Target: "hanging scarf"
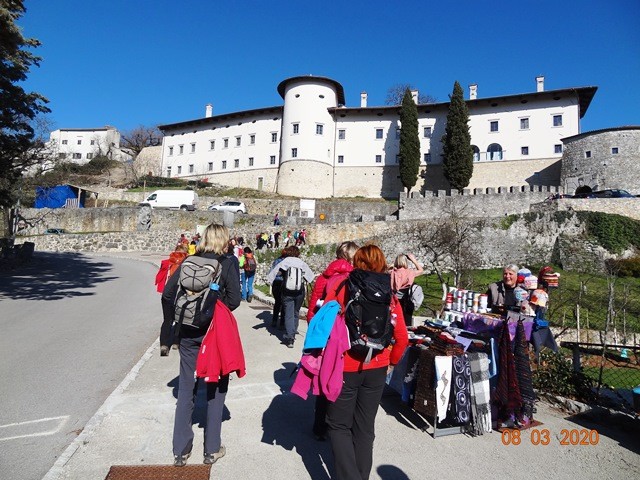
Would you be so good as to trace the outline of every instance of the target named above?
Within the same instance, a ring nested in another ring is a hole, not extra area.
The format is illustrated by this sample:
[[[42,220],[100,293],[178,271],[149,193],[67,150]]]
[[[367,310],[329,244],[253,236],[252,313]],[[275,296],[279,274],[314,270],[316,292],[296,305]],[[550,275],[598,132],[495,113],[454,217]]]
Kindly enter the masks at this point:
[[[468,424],[471,418],[470,391],[471,370],[468,359],[466,355],[461,355],[453,357],[453,388],[455,411],[455,421],[462,424]]]
[[[533,389],[529,355],[529,349],[522,320],[519,319],[516,330],[514,354],[516,375],[522,399],[522,406],[520,410],[516,412],[517,421],[524,426],[528,426],[533,419],[533,410],[536,397]]]
[[[436,401],[438,421],[441,422],[445,420],[450,397],[452,376],[452,357],[448,356],[435,356],[435,368],[437,385],[436,386]]]
[[[486,353],[469,353],[468,356],[471,369],[471,397],[472,419],[472,434],[479,435],[492,431],[490,402],[489,365],[490,361]]]
[[[514,355],[511,348],[509,330],[505,321],[501,332],[499,346],[499,358],[498,381],[495,395],[494,402],[498,408],[498,421],[509,423],[515,421],[515,412],[520,410],[522,406],[522,399],[516,375]]]

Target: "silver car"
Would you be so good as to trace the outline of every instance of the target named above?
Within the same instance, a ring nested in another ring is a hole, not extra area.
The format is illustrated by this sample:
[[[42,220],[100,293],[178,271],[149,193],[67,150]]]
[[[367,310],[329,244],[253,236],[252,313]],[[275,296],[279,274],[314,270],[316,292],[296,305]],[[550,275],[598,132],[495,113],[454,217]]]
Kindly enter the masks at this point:
[[[222,203],[215,205],[210,205],[207,210],[216,211],[230,211],[236,213],[246,214],[247,212],[246,206],[243,202],[235,201],[226,201]]]

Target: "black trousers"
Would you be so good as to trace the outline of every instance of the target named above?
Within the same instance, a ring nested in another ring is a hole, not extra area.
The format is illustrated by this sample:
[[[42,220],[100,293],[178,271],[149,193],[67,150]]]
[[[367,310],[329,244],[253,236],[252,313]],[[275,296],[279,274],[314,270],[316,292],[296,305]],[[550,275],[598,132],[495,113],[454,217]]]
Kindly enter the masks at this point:
[[[204,335],[196,338],[182,338],[179,346],[180,360],[180,370],[178,392],[174,422],[173,441],[173,455],[184,455],[192,451],[194,435],[192,424],[192,417],[195,404],[198,382],[195,378],[195,370],[197,357]],[[228,389],[229,377],[224,375],[217,383],[206,383],[207,397],[207,405],[206,424],[204,430],[204,453],[214,453],[219,451],[221,444],[221,430],[225,398]]]
[[[387,367],[357,372],[343,372],[343,387],[341,393],[336,401],[328,404],[327,415],[327,426],[335,462],[336,473],[339,480],[365,480],[369,478],[373,460],[373,444],[375,436],[375,419],[382,396],[386,378]]]
[[[284,317],[282,311],[282,288],[283,280],[275,280],[272,284],[272,294],[274,299],[274,303],[272,317],[272,324],[278,324],[279,321],[281,325],[284,323]]]

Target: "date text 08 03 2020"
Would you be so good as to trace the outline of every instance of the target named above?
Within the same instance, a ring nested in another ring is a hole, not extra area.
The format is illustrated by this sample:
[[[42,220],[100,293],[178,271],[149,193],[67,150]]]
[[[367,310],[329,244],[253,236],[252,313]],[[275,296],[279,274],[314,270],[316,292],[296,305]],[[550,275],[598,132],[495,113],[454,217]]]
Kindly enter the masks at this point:
[[[546,446],[551,444],[552,436],[548,429],[533,429],[527,430],[503,429],[501,439],[503,445],[520,445],[524,439],[528,436],[531,444],[536,445]],[[559,445],[597,445],[599,442],[599,434],[597,430],[579,429],[562,429],[560,432]]]

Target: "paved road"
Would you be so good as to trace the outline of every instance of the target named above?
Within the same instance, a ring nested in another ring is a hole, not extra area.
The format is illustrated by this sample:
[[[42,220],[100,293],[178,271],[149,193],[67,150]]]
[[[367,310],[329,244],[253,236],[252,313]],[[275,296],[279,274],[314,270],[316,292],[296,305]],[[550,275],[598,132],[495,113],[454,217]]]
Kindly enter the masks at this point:
[[[152,284],[155,267],[145,262],[72,254],[37,253],[31,265],[14,273],[0,271],[0,349],[2,353],[0,371],[0,478],[22,480],[41,478],[82,429],[90,418],[157,337],[160,318],[160,302]]]

